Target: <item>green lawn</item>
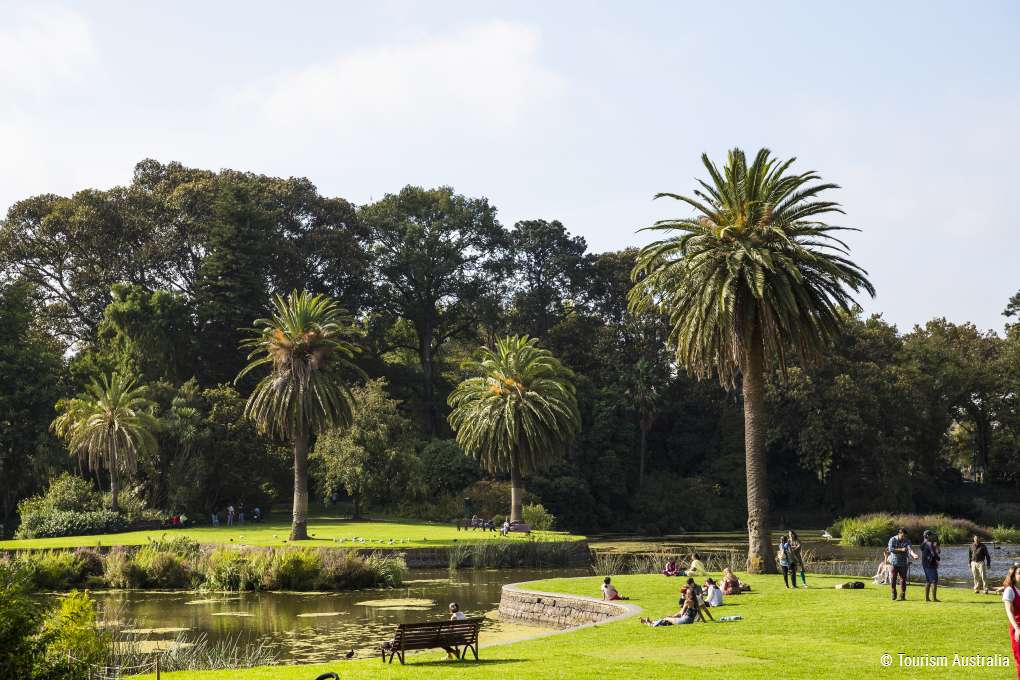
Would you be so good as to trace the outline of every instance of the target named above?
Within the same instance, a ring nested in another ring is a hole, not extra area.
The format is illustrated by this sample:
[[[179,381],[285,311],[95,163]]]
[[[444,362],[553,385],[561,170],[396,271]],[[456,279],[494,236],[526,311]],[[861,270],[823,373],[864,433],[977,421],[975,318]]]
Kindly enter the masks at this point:
[[[440,652],[412,656],[405,667],[384,665],[377,658],[310,666],[270,667],[240,671],[177,672],[162,675],[168,680],[311,680],[324,671],[334,670],[346,679],[438,680],[453,677],[475,680],[511,680],[519,678],[627,678],[739,679],[838,678],[842,680],[886,678],[1015,678],[1002,604],[997,596],[979,596],[963,589],[942,590],[943,603],[925,604],[922,589],[911,585],[907,602],[891,602],[885,586],[847,592],[833,589],[839,577],[808,576],[812,589],[786,591],[779,576],[750,578],[756,592],[732,598],[715,615],[743,615],[740,622],[652,628],[641,625],[636,617],[610,624],[522,642],[482,649],[481,661],[448,662]],[[653,616],[674,613],[679,581],[659,576],[621,576],[614,579],[622,592]],[[915,655],[948,655],[951,665],[954,654],[1007,655],[1009,668],[901,668],[896,653]],[[538,581],[531,585],[538,590],[584,594],[598,593],[598,577]],[[882,667],[881,655],[888,652],[894,656],[891,668]]]
[[[203,544],[231,544],[257,546],[271,546],[294,545],[323,547],[352,546],[371,548],[438,547],[449,546],[458,541],[507,540],[499,538],[498,533],[478,531],[458,531],[453,525],[418,522],[409,520],[350,520],[337,517],[320,516],[310,518],[308,527],[310,539],[306,541],[287,543],[291,522],[282,519],[260,523],[247,523],[243,526],[198,527],[85,536],[0,541],[0,549],[28,549],[71,548],[85,546],[139,545],[164,535],[175,536],[188,536]],[[533,532],[532,536],[545,540],[569,540],[583,538],[559,532]],[[511,534],[510,540],[525,540],[522,534]],[[350,540],[364,538],[364,543]]]

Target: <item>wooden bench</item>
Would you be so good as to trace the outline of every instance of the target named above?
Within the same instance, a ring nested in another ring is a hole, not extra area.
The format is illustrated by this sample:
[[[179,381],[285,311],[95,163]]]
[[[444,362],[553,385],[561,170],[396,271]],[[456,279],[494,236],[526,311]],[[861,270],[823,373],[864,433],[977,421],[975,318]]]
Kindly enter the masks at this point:
[[[439,648],[452,650],[460,660],[464,658],[469,649],[478,660],[478,642],[479,630],[483,617],[422,623],[399,624],[394,638],[381,646],[382,659],[391,663],[395,655],[404,665],[406,651]]]

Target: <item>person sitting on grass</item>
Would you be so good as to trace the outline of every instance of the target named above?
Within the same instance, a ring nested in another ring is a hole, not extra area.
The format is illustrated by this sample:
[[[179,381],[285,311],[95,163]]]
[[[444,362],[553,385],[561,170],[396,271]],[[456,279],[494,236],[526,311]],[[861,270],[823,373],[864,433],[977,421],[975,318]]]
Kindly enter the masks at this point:
[[[876,573],[873,578],[873,582],[877,585],[886,585],[889,583],[891,568],[889,561],[889,553],[888,549],[883,549],[883,556],[878,565]]]
[[[710,607],[718,607],[724,604],[723,593],[714,579],[708,578],[705,585],[705,593],[706,605]]]
[[[693,624],[697,620],[698,608],[697,601],[692,590],[684,589],[687,591],[685,597],[681,599],[681,610],[674,615],[662,618],[654,621],[648,618],[640,618],[642,624],[652,627]]]
[[[667,562],[663,571],[662,574],[668,577],[676,576],[680,576],[680,571],[675,557],[670,557]]]
[[[692,560],[690,566],[686,572],[686,576],[697,576],[704,575],[707,571],[698,553],[692,553]]]
[[[723,584],[722,588],[724,595],[736,595],[742,592],[751,590],[750,586],[741,582],[738,577],[736,577],[731,568],[727,566],[723,570]]]
[[[611,577],[606,576],[601,587],[603,598],[603,600],[611,601],[616,600],[627,600],[630,598],[621,596],[615,586],[611,582]]]
[[[704,592],[701,586],[696,583],[693,577],[689,577],[685,587],[680,591],[683,598],[688,594],[693,593],[697,607],[698,607],[697,614],[702,621],[706,621],[706,613],[708,618],[714,621],[713,617],[707,609]]]

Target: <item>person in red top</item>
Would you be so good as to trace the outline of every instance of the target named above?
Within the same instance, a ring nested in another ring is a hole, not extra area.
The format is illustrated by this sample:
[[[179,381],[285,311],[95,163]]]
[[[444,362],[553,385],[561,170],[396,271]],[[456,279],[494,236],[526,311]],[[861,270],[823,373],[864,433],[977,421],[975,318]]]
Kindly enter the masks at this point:
[[[1020,678],[1020,589],[1020,582],[1020,563],[1014,563],[1008,572],[1003,584],[1003,600],[1009,627],[1011,647],[1019,680]]]

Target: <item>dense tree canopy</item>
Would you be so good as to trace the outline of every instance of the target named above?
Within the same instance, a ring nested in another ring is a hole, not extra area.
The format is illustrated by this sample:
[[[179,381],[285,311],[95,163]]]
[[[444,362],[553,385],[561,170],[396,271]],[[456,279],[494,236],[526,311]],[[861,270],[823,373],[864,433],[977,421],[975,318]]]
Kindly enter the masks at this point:
[[[473,496],[502,511],[509,499],[508,473],[485,470],[451,438],[446,397],[469,375],[461,364],[506,334],[531,334],[572,373],[580,427],[570,443],[528,479],[529,498],[545,504],[562,528],[662,531],[738,528],[746,519],[743,398],[740,392],[688,377],[667,339],[678,321],[656,309],[627,308],[638,250],[595,253],[552,214],[503,228],[485,197],[460,195],[452,188],[405,187],[363,207],[321,194],[309,180],[200,169],[146,159],[124,187],[31,197],[13,205],[0,225],[0,319],[7,341],[0,349],[0,497],[5,533],[15,529],[17,502],[44,491],[49,480],[69,471],[107,493],[109,472],[90,473],[48,429],[58,401],[73,398],[99,377],[117,371],[144,385],[157,426],[154,446],[138,451],[136,469],[123,472],[122,504],[202,518],[227,506],[293,503],[294,442],[271,436],[242,416],[262,371],[229,385],[245,362],[241,330],[272,313],[272,295],[296,289],[326,295],[348,310],[365,351],[353,356],[344,383],[366,403],[348,419],[354,429],[310,434],[307,447],[326,455],[338,442],[345,455],[342,473],[365,473],[365,485],[348,484],[313,467],[317,501],[337,490],[342,513],[357,493],[360,511],[447,520],[463,512],[463,496]],[[810,363],[784,343],[785,376],[768,373],[764,380],[763,455],[776,473],[767,478],[772,525],[821,526],[838,515],[876,510],[952,512],[988,523],[1020,524],[1020,313],[1015,299],[1005,301],[1007,331],[997,334],[941,319],[907,330],[839,308],[828,347]]]

